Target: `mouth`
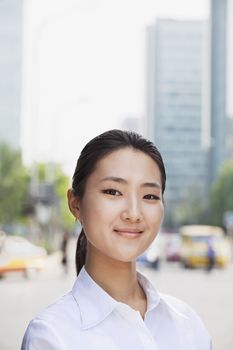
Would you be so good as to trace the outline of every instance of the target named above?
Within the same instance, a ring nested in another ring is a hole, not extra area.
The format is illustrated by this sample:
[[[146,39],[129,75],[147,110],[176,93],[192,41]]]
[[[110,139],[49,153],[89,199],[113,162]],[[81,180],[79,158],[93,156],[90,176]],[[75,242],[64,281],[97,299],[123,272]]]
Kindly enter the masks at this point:
[[[114,229],[114,232],[119,235],[124,237],[131,238],[136,238],[140,236],[143,232],[144,231],[140,229],[126,228],[121,228],[117,229]]]

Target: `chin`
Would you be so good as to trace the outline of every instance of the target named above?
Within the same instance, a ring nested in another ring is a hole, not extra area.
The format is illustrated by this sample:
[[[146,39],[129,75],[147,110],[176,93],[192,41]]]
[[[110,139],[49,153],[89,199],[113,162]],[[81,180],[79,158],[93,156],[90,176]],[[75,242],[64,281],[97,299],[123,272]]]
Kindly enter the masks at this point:
[[[130,254],[120,255],[120,254],[114,259],[125,263],[131,263],[136,262],[137,259],[140,254]]]

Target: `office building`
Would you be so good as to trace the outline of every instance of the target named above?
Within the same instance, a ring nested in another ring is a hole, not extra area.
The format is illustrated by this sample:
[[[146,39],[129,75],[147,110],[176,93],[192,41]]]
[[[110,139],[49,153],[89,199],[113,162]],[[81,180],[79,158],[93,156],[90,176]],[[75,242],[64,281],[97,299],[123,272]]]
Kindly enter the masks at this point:
[[[211,141],[209,159],[209,183],[212,183],[217,177],[222,165],[226,159],[233,158],[232,149],[233,136],[232,133],[232,122],[231,118],[233,117],[233,67],[232,63],[233,55],[233,0],[211,0],[210,29],[211,42],[210,49],[210,65],[211,69],[210,90],[210,105],[211,127]]]
[[[158,146],[164,158],[167,172],[167,187],[165,197],[167,205],[167,211],[174,211],[181,205],[188,202],[189,197],[201,197],[205,195],[207,166],[206,155],[209,139],[207,103],[207,93],[204,87],[206,76],[206,62],[207,58],[206,37],[207,23],[200,21],[183,21],[160,19],[152,26],[148,28],[147,37],[147,95],[148,135]]]
[[[211,69],[210,82],[210,105],[211,127],[211,139],[209,159],[209,182],[212,183],[216,178],[219,170],[226,156],[226,125],[227,121],[226,117],[226,50],[227,36],[226,32],[227,26],[227,0],[211,0],[210,35],[211,42],[210,49],[210,65]]]

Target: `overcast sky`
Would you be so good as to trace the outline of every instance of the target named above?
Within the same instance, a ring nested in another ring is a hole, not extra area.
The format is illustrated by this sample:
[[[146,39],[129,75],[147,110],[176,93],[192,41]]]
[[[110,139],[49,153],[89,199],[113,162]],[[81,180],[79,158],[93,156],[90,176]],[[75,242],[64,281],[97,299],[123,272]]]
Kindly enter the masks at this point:
[[[58,161],[62,163],[66,172],[71,174],[81,149],[88,140],[97,134],[108,129],[122,126],[122,120],[126,117],[135,117],[142,118],[145,114],[145,29],[159,17],[166,17],[178,19],[208,19],[208,0],[202,0],[73,0],[26,0],[24,14],[23,86],[23,94],[22,113],[23,117],[22,132],[22,143],[25,161],[29,163],[36,161]]]

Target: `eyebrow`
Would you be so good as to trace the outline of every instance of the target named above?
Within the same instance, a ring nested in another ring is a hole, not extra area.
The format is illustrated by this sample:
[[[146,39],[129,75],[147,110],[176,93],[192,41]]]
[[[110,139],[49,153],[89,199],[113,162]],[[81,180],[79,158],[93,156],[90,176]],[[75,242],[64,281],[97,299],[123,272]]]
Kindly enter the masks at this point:
[[[128,182],[124,179],[119,177],[111,176],[107,176],[107,177],[102,178],[100,182],[109,181],[117,182],[118,183],[127,184]],[[141,187],[148,187],[157,188],[161,189],[161,185],[157,182],[146,182],[141,185]]]

